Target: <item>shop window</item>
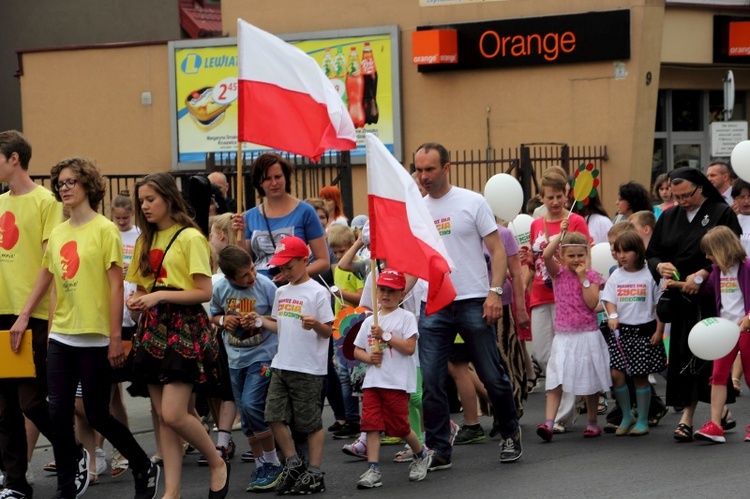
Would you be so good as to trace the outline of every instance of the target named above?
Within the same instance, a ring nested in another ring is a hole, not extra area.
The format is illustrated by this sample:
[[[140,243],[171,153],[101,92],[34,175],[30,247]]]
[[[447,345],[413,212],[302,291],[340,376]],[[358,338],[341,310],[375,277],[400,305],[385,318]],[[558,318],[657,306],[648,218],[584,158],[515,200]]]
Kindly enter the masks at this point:
[[[658,95],[655,130],[657,132],[665,132],[667,128],[666,109],[667,91],[665,90],[659,90]]]
[[[701,91],[691,90],[674,90],[672,93],[672,131],[677,132],[695,132],[704,130],[701,109]]]
[[[709,91],[709,122],[719,121],[723,121],[722,112],[724,108],[724,98],[723,91]],[[746,103],[746,92],[742,91],[737,91],[735,94],[735,101],[733,113],[730,119],[732,121],[742,121],[747,120]]]
[[[667,172],[667,143],[666,139],[656,139],[654,142],[652,161],[652,165],[651,184],[653,185],[654,180],[661,174]]]

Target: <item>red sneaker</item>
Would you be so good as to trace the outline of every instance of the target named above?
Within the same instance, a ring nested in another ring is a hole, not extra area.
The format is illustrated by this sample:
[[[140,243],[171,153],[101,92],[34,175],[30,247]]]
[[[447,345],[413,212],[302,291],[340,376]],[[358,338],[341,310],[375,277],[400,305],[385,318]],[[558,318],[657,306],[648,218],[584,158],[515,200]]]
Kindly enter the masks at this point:
[[[694,438],[701,440],[708,441],[716,443],[725,443],[724,431],[721,426],[717,425],[711,421],[709,421],[699,430],[694,433]]]
[[[586,428],[583,432],[583,436],[586,438],[598,437],[601,435],[602,431],[601,427],[597,426],[596,426],[592,428]]]

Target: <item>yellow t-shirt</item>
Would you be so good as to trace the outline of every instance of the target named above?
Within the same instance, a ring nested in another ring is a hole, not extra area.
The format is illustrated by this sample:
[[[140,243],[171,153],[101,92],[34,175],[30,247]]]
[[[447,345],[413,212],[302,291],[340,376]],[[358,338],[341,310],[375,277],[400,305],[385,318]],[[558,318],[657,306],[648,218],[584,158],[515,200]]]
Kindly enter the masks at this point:
[[[41,267],[43,254],[42,245],[49,238],[53,228],[62,222],[62,206],[48,189],[40,186],[28,193],[20,196],[11,196],[9,191],[0,196],[0,315],[18,315],[28,298]],[[31,314],[32,317],[45,320],[49,319],[49,295],[47,294]]]
[[[166,254],[157,285],[161,287],[167,287],[184,290],[194,289],[193,274],[200,274],[208,276],[212,275],[210,267],[210,251],[208,241],[198,229],[188,228],[180,233]],[[133,253],[133,259],[129,267],[125,280],[134,283],[150,292],[154,281],[154,275],[164,255],[164,250],[175,233],[181,226],[176,224],[168,229],[156,233],[155,240],[150,252],[149,258],[152,274],[144,277],[139,270],[141,250],[143,241],[141,236],[137,241]]]
[[[107,272],[113,265],[123,266],[123,250],[118,228],[110,220],[99,214],[91,221],[81,226],[74,227],[67,221],[55,228],[50,236],[42,264],[53,274],[57,292],[57,298],[51,330],[60,334],[81,334],[92,333],[110,336],[110,288]]]
[[[334,270],[334,284],[343,291],[352,292],[356,292],[364,288],[364,284],[363,280],[358,278],[353,272],[341,270],[338,266]],[[339,295],[335,300],[334,313],[337,314],[343,308],[341,302]],[[343,304],[353,306],[358,305],[345,300]]]

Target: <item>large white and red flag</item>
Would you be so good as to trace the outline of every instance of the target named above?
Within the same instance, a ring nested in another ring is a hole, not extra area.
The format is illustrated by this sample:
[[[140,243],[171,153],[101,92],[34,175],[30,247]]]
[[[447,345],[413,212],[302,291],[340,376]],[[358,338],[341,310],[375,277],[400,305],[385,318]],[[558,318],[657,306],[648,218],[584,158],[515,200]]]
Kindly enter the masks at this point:
[[[349,150],[356,148],[356,132],[351,118],[341,98],[316,61],[298,48],[238,18],[238,40],[239,76],[238,101],[239,141],[249,142],[308,157],[316,161],[328,149]]]
[[[451,265],[450,258],[415,182],[375,135],[368,133],[366,137],[366,150],[370,231],[370,250],[372,258],[385,259],[389,267],[428,281],[428,294],[425,311],[428,315],[438,311],[454,301],[456,293],[449,276]]]

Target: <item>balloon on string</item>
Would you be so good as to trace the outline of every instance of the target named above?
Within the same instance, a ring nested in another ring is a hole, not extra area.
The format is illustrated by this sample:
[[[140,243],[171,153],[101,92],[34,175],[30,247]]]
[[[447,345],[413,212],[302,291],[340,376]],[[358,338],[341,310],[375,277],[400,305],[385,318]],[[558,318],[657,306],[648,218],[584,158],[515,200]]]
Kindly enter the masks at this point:
[[[750,182],[750,140],[746,140],[738,143],[734,148],[731,154],[731,164],[732,168],[739,178],[747,182]]]
[[[530,247],[530,230],[533,217],[526,214],[518,214],[513,221],[508,224],[508,228],[514,236],[518,244],[519,248],[524,248],[528,250]]]
[[[495,216],[505,221],[512,221],[519,213],[523,203],[523,190],[518,180],[508,174],[501,173],[495,175],[489,179],[484,188],[484,196],[491,208]]]
[[[572,181],[572,187],[570,195],[576,202],[576,206],[579,210],[588,204],[590,199],[597,196],[597,188],[600,182],[599,177],[600,171],[590,162],[588,163],[581,163],[575,172],[574,178]]]
[[[617,266],[617,261],[612,257],[609,244],[605,242],[594,245],[591,249],[591,267],[606,281],[610,275],[610,271],[612,268]]]
[[[740,333],[739,326],[734,322],[727,319],[716,317],[712,317],[703,320],[697,323],[691,330],[688,337],[688,345],[690,349],[695,356],[704,360],[715,360],[724,357],[729,354],[736,345],[739,339]]]

